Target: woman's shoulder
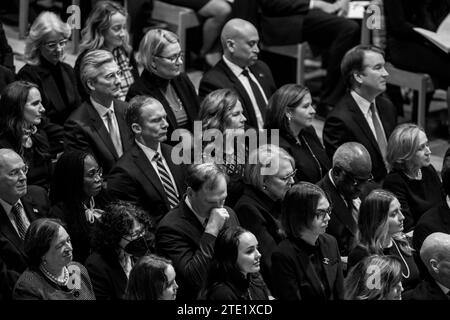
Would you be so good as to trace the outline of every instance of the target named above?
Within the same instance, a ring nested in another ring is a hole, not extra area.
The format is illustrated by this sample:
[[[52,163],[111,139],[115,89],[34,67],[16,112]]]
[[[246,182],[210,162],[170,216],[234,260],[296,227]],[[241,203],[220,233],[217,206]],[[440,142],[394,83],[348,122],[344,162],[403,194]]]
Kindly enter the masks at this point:
[[[210,300],[238,300],[239,298],[229,284],[225,282],[219,282],[213,284],[208,291],[208,295],[207,299]]]

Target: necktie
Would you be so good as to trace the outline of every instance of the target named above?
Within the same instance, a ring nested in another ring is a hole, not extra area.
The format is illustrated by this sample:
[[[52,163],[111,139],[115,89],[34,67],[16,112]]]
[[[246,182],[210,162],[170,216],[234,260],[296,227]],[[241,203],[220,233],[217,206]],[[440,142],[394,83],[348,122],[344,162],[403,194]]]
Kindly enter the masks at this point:
[[[379,119],[376,114],[375,104],[371,103],[370,107],[372,118],[373,124],[375,129],[376,137],[377,142],[380,150],[383,157],[384,158],[386,154],[386,150],[387,144],[386,136],[381,123]]]
[[[257,103],[262,116],[264,121],[266,107],[267,105],[261,91],[258,86],[253,80],[250,76],[250,75],[247,69],[243,69],[242,73],[248,80],[250,85],[253,92],[253,94]]]
[[[12,208],[13,217],[18,231],[19,235],[21,239],[24,239],[26,231],[26,228],[25,223],[22,216],[22,207],[20,203],[18,201]]]
[[[352,216],[356,224],[357,225],[358,225],[358,221],[359,211],[357,207],[355,205],[352,199],[349,199],[348,201],[347,199],[348,207],[351,211]]]
[[[113,121],[114,111],[111,109],[109,109],[106,114],[109,132],[112,141],[116,151],[118,155],[118,157],[121,157],[123,153],[121,140],[120,137],[119,131],[116,125],[115,121]]]
[[[157,152],[154,157],[155,162],[156,161],[157,165],[158,173],[164,188],[171,209],[178,205],[179,201],[177,193],[169,174],[166,169],[162,161],[161,155]]]

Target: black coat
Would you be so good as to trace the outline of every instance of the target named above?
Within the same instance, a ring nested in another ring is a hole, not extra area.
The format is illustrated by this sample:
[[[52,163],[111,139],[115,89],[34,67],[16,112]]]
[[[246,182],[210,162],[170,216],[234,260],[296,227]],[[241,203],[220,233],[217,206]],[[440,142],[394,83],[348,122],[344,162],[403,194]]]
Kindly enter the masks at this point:
[[[407,300],[450,300],[450,296],[444,294],[442,290],[430,276],[426,276],[417,286],[414,290],[411,290],[402,294],[402,299]]]
[[[325,122],[323,132],[323,140],[329,158],[333,157],[334,153],[339,146],[347,142],[357,142],[362,144],[368,151],[371,157],[372,163],[372,171],[375,181],[380,182],[385,178],[387,172],[382,155],[377,142],[363,114],[350,93],[347,93],[328,116]],[[386,142],[397,124],[396,115],[396,109],[390,101],[379,95],[375,100],[378,113],[386,135]]]
[[[282,241],[272,255],[272,283],[275,297],[281,300],[327,300],[325,288],[321,284],[316,271],[307,253],[300,248],[298,241],[302,240],[288,238]],[[331,294],[330,298],[334,300],[342,300],[344,295],[343,276],[341,261],[336,239],[328,234],[319,235],[318,244],[322,257],[321,262],[325,271],[327,283],[323,284],[328,286],[327,291]]]
[[[116,164],[107,178],[107,185],[108,191],[112,197],[126,201],[132,202],[140,206],[149,213],[149,215],[155,218],[155,222],[158,222],[166,213],[170,211],[170,206],[163,186],[158,175],[145,154],[137,144],[133,143],[132,147]],[[180,196],[181,198],[186,190],[184,166],[176,165],[171,161],[171,155],[172,147],[161,143],[161,152],[168,165],[176,184]]]
[[[450,234],[450,209],[445,201],[439,205],[432,208],[425,212],[419,220],[414,230],[413,239],[413,246],[416,251],[419,252],[425,239],[431,234],[436,232],[440,232]]]
[[[73,150],[89,151],[95,156],[99,164],[103,168],[104,173],[108,173],[119,158],[108,131],[103,121],[96,110],[90,102],[85,102],[74,112],[73,112],[64,125],[65,132],[64,141],[66,151]],[[125,116],[125,112],[128,105],[122,101],[114,100],[114,110],[117,120],[121,138],[124,153],[131,147],[133,139],[131,130],[126,123]]]
[[[239,97],[244,110],[244,114],[247,119],[247,124],[258,129],[258,125],[255,112],[254,113],[253,105],[248,94],[240,81],[226,64],[222,58],[216,65],[204,74],[201,80],[199,90],[199,95],[201,99],[211,92],[218,89],[229,88],[235,90]],[[249,67],[250,70],[257,79],[268,100],[272,95],[276,89],[272,74],[268,66],[262,61],[258,60],[255,64]],[[263,118],[265,115],[265,110],[261,112]]]

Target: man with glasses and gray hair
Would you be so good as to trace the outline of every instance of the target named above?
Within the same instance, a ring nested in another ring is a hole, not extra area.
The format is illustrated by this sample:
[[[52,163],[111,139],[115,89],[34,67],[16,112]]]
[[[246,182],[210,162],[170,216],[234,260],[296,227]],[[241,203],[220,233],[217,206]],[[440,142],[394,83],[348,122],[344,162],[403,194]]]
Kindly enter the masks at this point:
[[[26,257],[23,248],[23,243],[27,229],[32,221],[48,214],[49,202],[45,188],[34,186],[30,189],[27,185],[27,176],[28,168],[21,157],[17,153],[10,149],[0,149],[0,300],[10,300],[15,283],[20,275],[27,267]]]
[[[333,235],[337,240],[341,256],[347,257],[351,249],[357,229],[357,224],[359,208],[361,201],[360,197],[366,182],[372,180],[371,170],[372,166],[370,155],[367,150],[362,144],[355,142],[348,142],[340,146],[336,151],[333,157],[333,164],[332,168],[324,178],[318,182],[318,186],[324,190],[333,206],[332,217],[328,224],[327,233]]]
[[[64,125],[65,132],[64,141],[65,150],[74,150],[87,151],[93,154],[106,173],[108,173],[116,162],[132,144],[132,136],[130,128],[126,125],[125,112],[128,105],[118,99],[121,92],[120,86],[121,82],[121,71],[110,52],[105,50],[93,50],[85,55],[80,68],[81,80],[90,97],[78,108],[73,112]]]

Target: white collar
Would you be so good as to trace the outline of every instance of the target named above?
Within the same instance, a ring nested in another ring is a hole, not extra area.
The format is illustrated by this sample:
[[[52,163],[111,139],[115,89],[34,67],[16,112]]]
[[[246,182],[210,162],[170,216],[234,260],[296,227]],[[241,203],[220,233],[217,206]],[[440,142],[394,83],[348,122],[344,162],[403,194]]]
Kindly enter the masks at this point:
[[[194,214],[197,218],[203,227],[206,217],[203,217],[198,214],[194,209],[192,206],[192,205],[188,196],[185,197],[185,202],[188,207]]]
[[[153,159],[155,155],[158,151],[162,158],[163,156],[161,152],[161,145],[159,142],[156,150],[155,150],[143,144],[136,140],[135,139],[136,144],[142,149],[145,154],[149,157],[150,161],[153,161]]]
[[[375,101],[371,102],[367,100],[361,96],[353,90],[352,89],[350,93],[353,98],[365,116],[367,115],[370,109],[370,106],[372,102],[376,107]]]
[[[225,63],[230,69],[236,77],[238,77],[242,75],[242,73],[245,69],[237,65],[226,58],[224,54],[223,56],[223,59]]]
[[[113,104],[114,102],[112,101],[109,107],[104,106],[101,104],[97,102],[91,97],[90,98],[91,104],[100,116],[102,118],[106,115],[109,110],[114,110],[113,108]]]

